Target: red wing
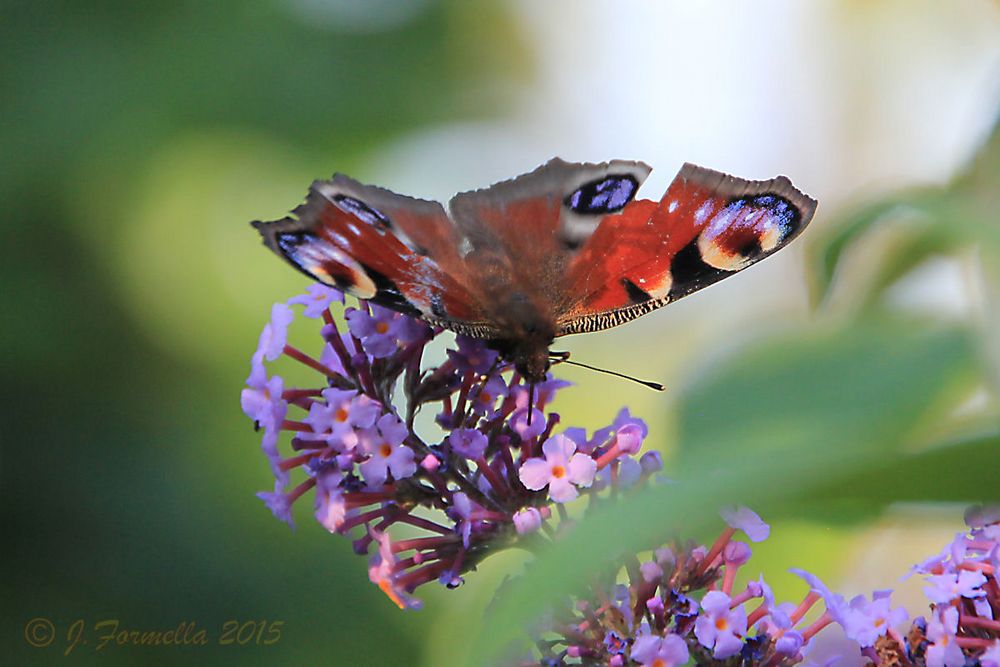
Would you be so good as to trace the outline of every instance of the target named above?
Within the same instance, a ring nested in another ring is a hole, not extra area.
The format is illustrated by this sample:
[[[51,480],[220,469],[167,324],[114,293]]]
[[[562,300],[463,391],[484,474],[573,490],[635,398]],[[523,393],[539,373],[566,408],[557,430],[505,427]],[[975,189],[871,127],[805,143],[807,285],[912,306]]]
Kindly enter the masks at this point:
[[[765,181],[749,181],[685,163],[659,203],[646,200],[633,201],[620,215],[604,219],[569,265],[566,274],[566,290],[580,297],[557,317],[557,335],[599,330],[621,324],[742,270],[785,246],[803,230],[813,216],[817,202],[794,188],[784,176]]]
[[[336,175],[332,181],[314,182],[305,203],[294,211],[295,216],[269,223],[253,222],[263,236],[267,246],[313,279],[342,290],[354,296],[409,314],[436,320],[445,317],[471,326],[487,324],[477,301],[464,286],[462,272],[464,264],[458,254],[460,238],[440,203],[401,196],[380,188],[362,185],[342,175]]]

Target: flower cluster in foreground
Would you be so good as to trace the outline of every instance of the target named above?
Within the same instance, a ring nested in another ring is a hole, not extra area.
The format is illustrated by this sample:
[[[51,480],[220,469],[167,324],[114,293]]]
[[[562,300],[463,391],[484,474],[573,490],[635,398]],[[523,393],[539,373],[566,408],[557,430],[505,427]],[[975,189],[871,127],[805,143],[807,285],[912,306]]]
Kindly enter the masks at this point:
[[[848,600],[830,591],[819,578],[803,570],[792,570],[808,583],[810,590],[800,602],[778,602],[762,576],[736,588],[737,571],[745,569],[752,552],[748,544],[733,539],[738,528],[754,543],[768,537],[767,527],[751,510],[741,508],[722,512],[728,526],[711,547],[670,543],[643,558],[631,555],[590,586],[587,594],[567,601],[535,641],[538,655],[522,663],[547,667],[569,664],[662,667],[692,664],[784,666],[804,662],[814,635],[832,624],[840,625],[845,636],[857,645],[869,664],[906,667],[1000,667],[1000,589],[996,572],[1000,563],[1000,510],[978,508],[967,515],[970,531],[958,535],[940,554],[914,567],[912,572],[925,575],[925,593],[931,604],[929,616],[914,619],[907,630],[907,610],[892,606],[888,589]],[[830,658],[825,664],[835,664],[839,658]]]
[[[589,507],[613,500],[620,492],[655,479],[663,464],[655,450],[639,455],[648,428],[624,408],[611,425],[588,435],[582,428],[563,428],[550,403],[568,383],[550,377],[530,388],[510,365],[478,340],[459,336],[441,363],[427,364],[427,346],[441,333],[418,320],[363,302],[345,309],[346,327],[338,328],[329,306],[345,300],[338,291],[314,284],[306,294],[275,305],[260,337],[240,404],[262,434],[262,447],[275,476],[274,490],[258,494],[276,516],[292,525],[292,505],[311,494],[315,520],[330,532],[352,537],[355,553],[368,556],[368,577],[402,609],[420,606],[411,593],[432,580],[452,588],[488,554],[515,544],[528,547],[558,536],[567,515],[565,504],[585,496]],[[978,508],[967,516],[970,531],[959,535],[938,555],[912,568],[925,578],[931,612],[906,626],[908,612],[891,606],[889,590],[845,600],[808,571],[794,570],[811,589],[800,601],[778,603],[763,576],[736,585],[752,554],[750,544],[733,538],[741,531],[752,543],[767,539],[770,529],[753,511],[741,506],[721,513],[728,526],[710,547],[675,541],[647,554],[633,554],[607,568],[580,596],[565,601],[535,640],[537,653],[523,664],[669,667],[688,663],[777,667],[804,662],[817,633],[835,623],[873,664],[924,667],[1000,667],[1000,509]],[[318,356],[288,344],[287,331],[294,318],[293,305],[304,306],[303,315],[319,324]],[[290,387],[267,367],[282,357],[316,372],[310,386]],[[414,424],[420,410],[433,416],[432,436],[419,434]]]
[[[723,510],[722,515],[728,525],[711,547],[673,542],[655,550],[646,557],[630,556],[607,572],[589,588],[588,594],[569,601],[555,614],[546,632],[536,639],[538,658],[525,663],[549,666],[571,664],[623,666],[670,667],[689,663],[712,664],[789,665],[801,661],[813,636],[831,622],[826,615],[807,623],[802,620],[821,596],[811,591],[799,603],[778,603],[763,576],[737,588],[737,575],[753,554],[747,542],[734,539],[738,530],[754,543],[768,538],[770,527],[746,507]]]
[[[965,514],[969,532],[959,534],[937,555],[913,567],[912,572],[924,576],[924,593],[931,603],[930,615],[916,619],[910,627],[903,645],[906,659],[898,661],[900,665],[959,667],[978,664],[982,667],[1000,667],[1000,578],[1000,507],[973,507]],[[900,646],[887,646],[883,653],[898,653]]]
[[[589,435],[581,428],[559,428],[560,417],[548,407],[567,382],[550,378],[530,388],[513,368],[479,340],[459,336],[441,364],[428,366],[423,353],[440,332],[415,319],[365,302],[345,310],[346,332],[339,329],[329,307],[344,298],[338,291],[314,284],[306,294],[275,305],[261,334],[240,404],[262,434],[262,446],[275,475],[274,490],[259,495],[276,516],[292,525],[292,505],[310,493],[316,520],[331,532],[353,536],[354,550],[369,557],[369,576],[400,608],[419,605],[410,593],[432,580],[453,588],[488,553],[515,543],[521,535],[537,532],[544,540],[564,513],[563,504],[585,495],[595,499],[646,481],[663,467],[658,452],[637,456],[648,428],[623,409],[612,424]],[[293,305],[304,306],[303,316],[319,321],[318,355],[311,355],[287,343],[287,331],[294,318]],[[266,366],[284,356],[317,372],[311,387],[290,387]],[[435,437],[421,437],[413,425],[419,411],[434,409]]]

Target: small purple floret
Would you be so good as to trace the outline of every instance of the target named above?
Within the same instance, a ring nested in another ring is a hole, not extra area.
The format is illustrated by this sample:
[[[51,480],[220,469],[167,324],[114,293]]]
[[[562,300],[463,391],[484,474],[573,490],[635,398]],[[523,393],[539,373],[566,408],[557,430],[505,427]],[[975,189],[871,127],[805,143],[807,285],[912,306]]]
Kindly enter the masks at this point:
[[[341,303],[345,301],[343,293],[337,290],[318,283],[313,283],[307,287],[307,294],[299,295],[288,300],[288,305],[304,305],[303,315],[308,318],[321,318],[332,302],[336,301]]]
[[[770,531],[770,526],[761,519],[755,512],[744,506],[722,508],[720,513],[728,525],[743,532],[754,542],[764,541],[768,538]]]
[[[488,444],[488,440],[486,436],[478,430],[461,428],[453,430],[449,437],[449,441],[453,450],[460,455],[468,459],[476,460],[484,456]]]

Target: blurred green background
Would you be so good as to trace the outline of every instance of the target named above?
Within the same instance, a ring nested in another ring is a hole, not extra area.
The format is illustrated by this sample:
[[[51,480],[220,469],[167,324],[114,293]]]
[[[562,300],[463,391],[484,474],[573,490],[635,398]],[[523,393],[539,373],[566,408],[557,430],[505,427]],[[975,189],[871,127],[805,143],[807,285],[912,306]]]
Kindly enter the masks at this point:
[[[407,194],[441,199],[531,169],[555,154],[573,160],[642,159],[656,167],[642,193],[657,198],[682,162],[692,161],[755,179],[785,173],[822,203],[813,226],[791,249],[734,279],[619,330],[567,341],[577,359],[666,382],[666,396],[567,368],[577,385],[557,404],[566,425],[603,426],[624,403],[649,421],[670,473],[705,482],[684,502],[710,510],[727,496],[753,499],[776,525],[752,562],[789,598],[805,590],[784,571],[792,565],[816,571],[848,594],[894,585],[911,563],[936,551],[959,528],[963,504],[1000,496],[997,394],[1000,375],[1000,132],[992,131],[1000,103],[1000,7],[994,2],[767,3],[529,2],[287,0],[220,2],[6,2],[0,14],[0,194],[4,212],[2,442],[4,664],[43,664],[442,664],[476,654],[474,632],[498,583],[522,562],[516,555],[492,558],[457,591],[421,590],[425,611],[401,614],[367,580],[365,562],[303,515],[296,533],[274,520],[253,494],[270,486],[269,470],[237,398],[270,304],[303,290],[303,280],[263,249],[246,221],[279,217],[302,200],[309,182],[338,170]],[[123,629],[170,629],[187,620],[216,638],[225,621],[284,620],[282,639],[272,646],[72,647],[66,633],[78,618],[88,625],[117,618]],[[631,506],[636,544],[658,535],[685,504]],[[27,620],[50,618],[58,635],[48,648],[31,648],[23,637]],[[710,512],[689,533],[710,539],[716,521]],[[582,548],[599,555],[603,536],[581,531]],[[566,572],[550,559],[536,571]]]

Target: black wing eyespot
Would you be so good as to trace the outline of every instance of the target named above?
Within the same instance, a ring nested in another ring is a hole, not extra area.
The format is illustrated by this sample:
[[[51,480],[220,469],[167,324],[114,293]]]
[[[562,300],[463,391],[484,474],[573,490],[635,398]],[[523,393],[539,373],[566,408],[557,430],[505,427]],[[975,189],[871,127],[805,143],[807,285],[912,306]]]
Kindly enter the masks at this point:
[[[392,226],[389,218],[382,213],[356,198],[341,194],[337,194],[332,199],[335,204],[344,211],[353,215],[364,222],[381,227],[388,228]]]
[[[573,192],[564,199],[564,204],[574,212],[584,214],[598,214],[602,215],[619,211],[632,200],[638,188],[638,180],[630,174],[615,174],[587,183]]]

